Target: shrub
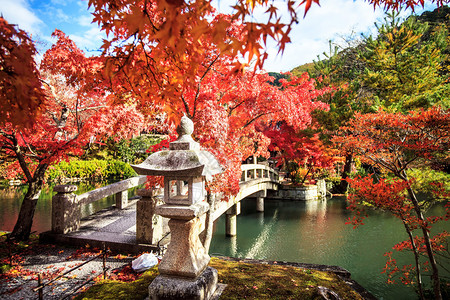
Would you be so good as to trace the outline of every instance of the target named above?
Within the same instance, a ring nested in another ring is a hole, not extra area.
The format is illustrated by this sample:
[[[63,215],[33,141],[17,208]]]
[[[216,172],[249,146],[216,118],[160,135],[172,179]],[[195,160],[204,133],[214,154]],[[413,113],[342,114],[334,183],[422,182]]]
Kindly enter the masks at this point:
[[[421,193],[426,194],[432,194],[433,187],[433,183],[443,183],[443,187],[448,193],[450,190],[450,174],[441,171],[437,171],[427,167],[423,168],[416,168],[407,170],[407,174],[409,178],[414,178],[413,185],[414,190]]]
[[[118,160],[99,160],[95,159],[93,160],[79,160],[63,161],[56,165],[49,167],[46,177],[48,181],[59,181],[64,178],[100,179],[101,178],[128,178],[137,175],[129,164],[123,162]]]
[[[133,163],[139,163],[143,161],[148,155],[147,150],[152,146],[159,143],[165,136],[142,135],[137,137],[130,140],[122,140],[116,144],[116,158],[126,162]]]

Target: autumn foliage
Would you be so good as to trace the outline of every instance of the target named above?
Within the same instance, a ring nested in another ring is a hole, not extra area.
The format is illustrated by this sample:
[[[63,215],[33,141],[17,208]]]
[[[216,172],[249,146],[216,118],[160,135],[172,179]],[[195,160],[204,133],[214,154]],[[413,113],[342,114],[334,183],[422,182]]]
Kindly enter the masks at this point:
[[[268,54],[264,47],[269,39],[276,41],[280,54],[284,51],[286,44],[291,41],[290,34],[293,26],[301,21],[301,17],[306,15],[313,4],[320,5],[320,0],[295,0],[287,1],[282,4],[266,0],[237,0],[232,7],[233,12],[229,19],[221,19],[216,25],[209,22],[214,17],[215,9],[209,0],[198,0],[194,1],[174,0],[137,1],[127,0],[89,0],[89,4],[94,10],[94,19],[109,36],[110,33],[115,36],[104,43],[105,50],[118,41],[127,41],[120,54],[125,56],[144,45],[153,49],[155,62],[168,54],[176,57],[181,64],[187,56],[193,57],[202,56],[204,46],[201,41],[204,36],[211,37],[213,42],[220,51],[235,58],[244,57],[258,68],[262,69]],[[416,1],[410,0],[369,0],[374,7],[382,6],[386,9],[414,8],[418,6],[424,6],[426,2],[436,3],[439,7],[448,2],[447,0]],[[234,22],[238,22],[242,25],[239,31],[239,35],[244,38],[228,38],[228,29]],[[247,63],[234,60],[234,71],[240,71],[244,69]],[[260,19],[255,17],[255,10],[261,10],[264,16]],[[189,80],[196,72],[184,73],[183,78]],[[194,64],[192,69],[196,69],[199,65]],[[282,9],[285,11],[282,17],[280,12]]]
[[[59,40],[44,54],[39,71],[33,58],[36,52],[32,41],[26,33],[0,19],[0,153],[11,166],[11,171],[20,171],[29,187],[12,235],[19,239],[27,239],[30,232],[34,211],[46,171],[49,165],[69,156],[80,154],[86,144],[95,142],[106,136],[118,138],[126,137],[138,132],[146,122],[162,117],[173,129],[183,113],[196,123],[195,138],[207,149],[212,151],[226,169],[223,175],[210,184],[209,189],[230,195],[238,192],[241,161],[252,154],[267,157],[269,144],[284,136],[272,135],[271,140],[263,131],[268,128],[276,129],[277,124],[285,124],[297,133],[311,124],[311,114],[314,109],[324,110],[328,107],[316,98],[328,92],[327,88],[316,89],[314,80],[305,75],[285,81],[281,89],[270,84],[271,78],[259,72],[268,56],[265,46],[268,38],[275,40],[281,53],[290,41],[291,30],[318,0],[292,0],[283,2],[287,12],[282,19],[277,1],[263,0],[236,0],[231,16],[217,13],[209,0],[89,0],[89,5],[93,10],[93,19],[107,35],[102,47],[103,55],[96,57],[87,57],[62,31],[56,30],[54,36]],[[346,147],[367,149],[368,159],[390,170],[400,178],[408,165],[420,158],[426,158],[448,146],[448,128],[438,125],[448,120],[448,115],[436,110],[413,115],[414,119],[405,120],[402,116],[383,116],[381,128],[394,128],[394,134],[371,126],[379,121],[375,115],[362,118],[366,123],[354,123],[347,131]],[[300,161],[314,162],[316,169],[329,163],[329,156],[316,137],[305,139],[298,136],[296,143],[307,142],[309,146],[302,152],[297,149],[291,152]],[[370,0],[371,5],[393,8],[424,6],[425,1],[400,0]],[[264,22],[253,18],[256,9],[264,9]],[[433,0],[428,2],[444,5],[448,0]],[[404,136],[406,141],[395,142],[395,136]],[[286,143],[278,141],[280,147],[286,147]],[[253,71],[245,72],[249,66],[254,67]]]
[[[229,67],[228,65],[221,65],[219,60],[212,66],[212,70],[205,76],[198,88],[192,91],[186,89],[184,99],[190,99],[185,106],[180,102],[182,112],[186,106],[195,124],[195,137],[205,149],[209,150],[219,159],[225,170],[210,187],[227,195],[235,195],[239,190],[239,183],[241,176],[241,163],[248,157],[254,155],[268,158],[270,154],[268,150],[271,141],[282,139],[281,135],[270,136],[265,130],[278,122],[288,124],[297,130],[305,129],[312,123],[311,112],[317,109],[327,109],[327,105],[314,99],[330,90],[325,88],[319,90],[315,88],[315,81],[305,75],[301,77],[292,76],[291,81],[286,81],[281,89],[271,84],[273,78],[265,74],[247,72],[243,74],[238,73],[231,76],[226,73]]]
[[[28,190],[21,207],[18,220],[12,234],[17,239],[27,239],[31,229],[34,210],[43,183],[46,170],[50,165],[63,159],[67,159],[69,155],[78,155],[82,153],[84,145],[98,141],[105,136],[113,136],[117,138],[129,137],[133,134],[137,134],[142,126],[143,116],[136,111],[133,105],[124,104],[111,107],[107,102],[106,98],[108,91],[107,86],[101,84],[102,80],[102,59],[98,57],[86,57],[66,35],[57,29],[53,35],[58,38],[57,42],[45,53],[41,63],[38,79],[44,96],[40,100],[46,109],[39,114],[33,116],[33,122],[25,126],[17,126],[12,122],[4,122],[0,130],[0,152],[8,165],[9,176],[13,178],[21,177],[28,186]],[[8,28],[7,24],[3,25]]]
[[[449,112],[438,107],[433,107],[427,110],[423,110],[413,111],[408,114],[379,112],[370,114],[356,114],[354,119],[349,122],[347,126],[341,127],[341,135],[334,138],[334,140],[337,144],[345,149],[351,149],[359,154],[366,162],[375,164],[390,171],[398,177],[414,162],[420,159],[430,159],[436,154],[448,152],[449,146],[450,133]]]
[[[333,169],[335,163],[339,160],[337,152],[324,145],[317,133],[310,133],[303,131],[295,131],[292,127],[285,124],[272,128],[268,128],[263,132],[271,139],[271,143],[268,148],[272,153],[276,153],[274,158],[277,160],[277,165],[282,167],[291,173],[290,175],[294,183],[299,184],[303,184],[308,180],[312,182],[318,177],[323,176],[324,173]]]
[[[376,176],[358,177],[351,179],[347,179],[352,189],[349,198],[349,209],[355,212],[355,216],[350,222],[355,225],[359,225],[366,216],[364,212],[367,204],[371,207],[388,211],[401,220],[410,240],[398,244],[393,248],[398,251],[412,250],[415,258],[415,266],[401,269],[396,266],[391,254],[387,254],[389,259],[385,269],[391,282],[393,274],[404,271],[400,278],[405,284],[417,284],[420,298],[424,297],[421,275],[424,270],[431,270],[435,299],[441,299],[439,272],[435,258],[436,254],[444,250],[443,245],[450,233],[443,232],[433,237],[429,236],[432,225],[439,221],[448,221],[450,214],[449,209],[449,191],[444,188],[441,181],[432,183],[433,193],[425,200],[420,200],[416,195],[413,185],[414,178],[408,178],[406,170],[414,166],[424,165],[428,161],[437,155],[448,153],[450,138],[450,112],[437,107],[433,107],[427,110],[412,111],[408,114],[379,112],[374,114],[356,114],[346,127],[341,127],[341,135],[335,137],[334,141],[342,148],[354,151],[363,161],[376,167],[382,173]],[[447,202],[445,215],[424,217],[424,211],[437,200]],[[420,258],[421,254],[427,258],[426,267],[422,265]]]
[[[45,98],[46,96],[38,76],[38,72],[34,56],[37,53],[33,42],[26,32],[17,28],[13,25],[8,23],[3,17],[0,17],[0,117],[0,127],[3,127],[7,123],[18,126],[30,125],[44,110]]]
[[[383,271],[388,277],[388,283],[396,283],[397,278],[403,284],[419,286],[421,297],[423,296],[421,275],[432,271],[432,269],[427,248],[429,247],[434,255],[440,257],[445,257],[447,250],[447,241],[450,236],[450,232],[444,231],[428,238],[426,235],[415,235],[415,232],[423,230],[429,232],[436,223],[448,221],[450,217],[450,201],[445,206],[445,214],[440,216],[433,216],[425,217],[417,212],[415,203],[411,199],[408,194],[413,179],[406,181],[399,179],[390,179],[380,178],[376,179],[372,173],[372,176],[363,177],[347,178],[351,188],[351,192],[348,198],[348,209],[354,212],[354,217],[347,222],[355,226],[364,225],[363,221],[367,216],[367,209],[377,209],[389,212],[401,221],[408,235],[409,239],[401,242],[393,246],[393,250],[400,252],[411,251],[414,255],[416,264],[412,265],[398,266],[392,251],[385,253],[387,261]],[[448,190],[445,194],[442,189],[436,189],[436,196],[446,198],[445,201],[449,201]],[[421,207],[426,207],[428,203],[420,203]],[[424,260],[419,257],[424,257],[429,258]]]

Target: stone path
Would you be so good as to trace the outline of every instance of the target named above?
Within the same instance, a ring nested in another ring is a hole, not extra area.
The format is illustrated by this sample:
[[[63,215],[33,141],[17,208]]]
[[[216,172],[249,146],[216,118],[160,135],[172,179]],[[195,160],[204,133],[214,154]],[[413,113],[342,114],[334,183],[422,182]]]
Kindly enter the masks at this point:
[[[38,286],[37,273],[41,273],[44,277],[51,278],[64,273],[72,268],[76,267],[95,255],[89,255],[73,248],[63,248],[47,246],[37,254],[27,255],[21,256],[21,268],[16,277],[11,277],[3,278],[0,282],[0,299],[38,299],[38,293],[32,290]],[[52,284],[44,288],[43,292],[44,296],[43,299],[71,299],[75,294],[75,290],[84,284],[90,279],[103,274],[103,263],[101,257],[88,263],[63,277]],[[111,256],[106,258],[106,264],[109,274],[115,270],[123,267],[131,262],[134,257]],[[90,287],[95,281],[91,281],[83,287]],[[43,279],[44,283],[49,281],[49,279]]]

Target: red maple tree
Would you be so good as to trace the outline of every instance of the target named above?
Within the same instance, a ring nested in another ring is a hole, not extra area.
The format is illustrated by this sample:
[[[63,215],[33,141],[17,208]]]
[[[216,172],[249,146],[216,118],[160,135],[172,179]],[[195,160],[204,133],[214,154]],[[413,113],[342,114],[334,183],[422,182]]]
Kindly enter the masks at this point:
[[[349,197],[350,204],[349,209],[356,211],[356,216],[350,222],[358,226],[366,216],[362,211],[365,207],[360,205],[366,203],[374,207],[388,211],[401,220],[409,237],[408,241],[396,245],[394,249],[398,250],[411,249],[415,257],[415,268],[408,268],[404,269],[403,283],[411,283],[411,273],[415,271],[420,298],[424,298],[421,277],[421,267],[419,261],[419,254],[425,254],[432,273],[433,288],[436,299],[442,299],[440,284],[439,272],[434,254],[442,249],[441,243],[449,234],[444,232],[434,237],[430,237],[430,229],[435,222],[442,220],[447,221],[450,216],[449,208],[450,202],[446,205],[447,210],[445,216],[425,217],[423,211],[437,199],[449,201],[449,191],[445,191],[441,182],[434,182],[434,197],[430,196],[427,200],[419,200],[412,184],[413,178],[408,178],[406,170],[414,166],[419,166],[439,154],[448,153],[450,141],[450,111],[435,107],[428,109],[412,112],[408,114],[379,112],[371,114],[356,114],[346,127],[341,127],[341,135],[334,138],[335,142],[344,149],[353,151],[365,162],[371,164],[393,176],[391,180],[381,178],[376,181],[370,177],[347,179],[353,189]],[[401,270],[395,267],[391,258],[384,269],[391,275]],[[417,236],[413,236],[416,231],[421,233]]]
[[[97,57],[86,57],[66,35],[57,29],[54,34],[59,39],[44,55],[41,63],[39,76],[45,96],[40,100],[45,104],[46,110],[35,116],[31,124],[18,127],[12,122],[5,122],[0,129],[0,150],[3,157],[8,161],[12,162],[9,166],[9,176],[14,177],[20,174],[28,186],[27,192],[21,205],[19,215],[11,236],[19,240],[27,240],[31,230],[34,213],[40,192],[44,183],[45,173],[49,166],[71,155],[78,155],[82,153],[84,145],[106,136],[127,137],[141,128],[143,117],[131,105],[109,106],[106,100],[107,90],[97,83],[101,80],[102,60]]]
[[[27,33],[10,24],[2,17],[0,17],[0,99],[0,127],[2,127],[7,123],[16,126],[30,125],[34,119],[38,117],[45,109],[43,105],[45,101],[45,93],[40,82],[37,67],[33,57],[37,52],[33,42]]]
[[[298,184],[303,185],[308,179],[311,184],[326,172],[333,171],[334,165],[339,159],[336,152],[323,144],[317,133],[308,132],[304,130],[296,131],[292,127],[285,124],[280,124],[279,126],[269,127],[263,132],[272,140],[269,149],[272,153],[276,153],[274,158],[276,159],[278,165],[283,165],[288,172],[294,184]]]
[[[271,84],[273,78],[266,74],[248,72],[244,73],[228,73],[231,67],[228,60],[217,59],[213,64],[209,64],[210,71],[202,77],[201,82],[191,87],[187,84],[183,89],[181,100],[171,100],[172,110],[175,108],[191,117],[195,125],[194,138],[199,141],[201,146],[214,154],[224,168],[224,172],[208,183],[208,191],[212,193],[220,192],[226,200],[230,196],[238,193],[241,176],[241,165],[243,160],[252,155],[261,156],[268,158],[270,154],[268,150],[271,139],[263,133],[263,129],[278,122],[289,124],[295,128],[304,129],[311,123],[311,112],[315,109],[327,109],[326,105],[314,99],[328,90],[319,90],[315,89],[315,82],[306,75],[299,78],[293,76],[291,81],[286,83],[281,89]],[[214,203],[210,202],[212,208]]]

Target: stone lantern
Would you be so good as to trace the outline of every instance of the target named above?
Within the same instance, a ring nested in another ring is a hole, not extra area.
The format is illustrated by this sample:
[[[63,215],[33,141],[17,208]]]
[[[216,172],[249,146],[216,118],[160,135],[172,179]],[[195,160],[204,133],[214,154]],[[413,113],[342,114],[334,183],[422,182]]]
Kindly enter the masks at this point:
[[[210,258],[199,238],[199,234],[204,227],[203,221],[205,213],[209,210],[209,205],[205,200],[205,179],[222,172],[222,168],[214,156],[209,152],[200,150],[200,145],[191,138],[194,129],[193,122],[185,116],[181,119],[180,125],[177,129],[179,136],[177,140],[170,143],[169,150],[161,151],[152,154],[142,163],[138,165],[132,165],[133,169],[140,175],[149,175],[164,176],[164,200],[165,204],[157,206],[155,212],[163,217],[169,218],[169,225],[171,233],[171,240],[166,253],[162,259],[159,268],[160,275],[155,279],[149,287],[149,299],[209,299],[215,292],[217,285],[217,270],[207,266]]]

